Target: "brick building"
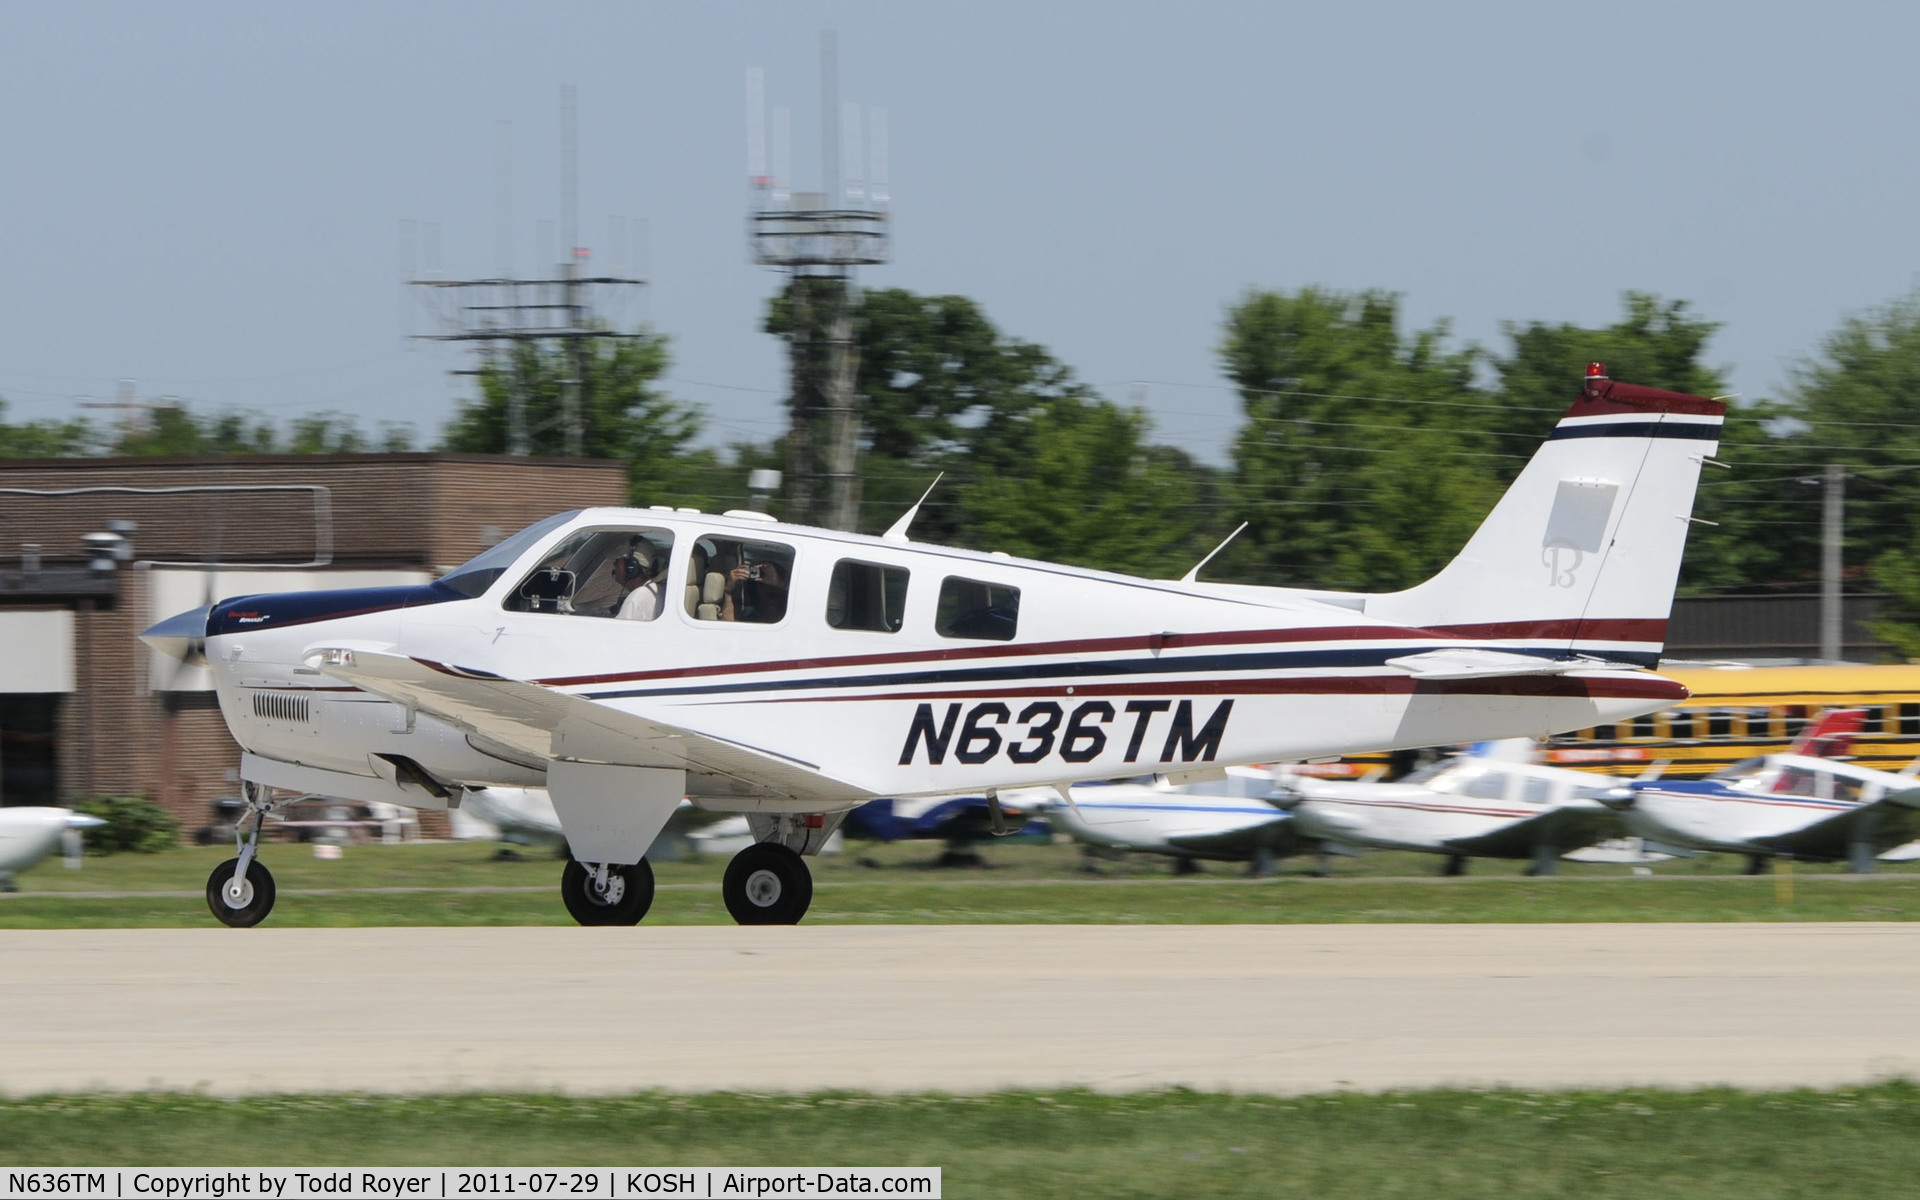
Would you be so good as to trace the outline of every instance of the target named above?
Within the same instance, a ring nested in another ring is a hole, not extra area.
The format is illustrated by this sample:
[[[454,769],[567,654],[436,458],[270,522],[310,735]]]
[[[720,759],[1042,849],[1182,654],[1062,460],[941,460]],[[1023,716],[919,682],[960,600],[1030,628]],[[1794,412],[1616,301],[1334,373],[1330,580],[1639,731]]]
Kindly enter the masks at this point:
[[[523,526],[561,510],[626,503],[625,466],[605,460],[557,460],[421,453],[392,455],[268,456],[214,460],[102,459],[0,461],[0,804],[66,803],[91,794],[141,794],[162,803],[189,832],[210,824],[216,798],[234,795],[239,752],[220,717],[207,673],[152,652],[136,636],[150,623],[222,597],[253,592],[426,582]]]

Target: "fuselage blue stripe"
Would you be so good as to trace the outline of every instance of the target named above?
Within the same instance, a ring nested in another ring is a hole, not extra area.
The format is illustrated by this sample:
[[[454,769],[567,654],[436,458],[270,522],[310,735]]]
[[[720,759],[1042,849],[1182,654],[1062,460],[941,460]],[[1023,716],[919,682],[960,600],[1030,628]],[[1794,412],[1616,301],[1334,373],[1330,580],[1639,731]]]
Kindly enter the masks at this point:
[[[576,693],[590,699],[731,694],[735,693],[989,683],[1023,680],[1183,674],[1217,675],[1232,672],[1381,667],[1389,660],[1429,650],[1462,648],[1459,642],[1364,648],[1206,655],[1068,662],[1033,663],[968,669],[942,669],[853,676],[842,675],[736,683],[599,690]],[[1609,661],[1652,667],[1658,659],[1657,653],[1608,653]],[[1508,652],[1548,659],[1565,658],[1565,650],[1502,648]]]

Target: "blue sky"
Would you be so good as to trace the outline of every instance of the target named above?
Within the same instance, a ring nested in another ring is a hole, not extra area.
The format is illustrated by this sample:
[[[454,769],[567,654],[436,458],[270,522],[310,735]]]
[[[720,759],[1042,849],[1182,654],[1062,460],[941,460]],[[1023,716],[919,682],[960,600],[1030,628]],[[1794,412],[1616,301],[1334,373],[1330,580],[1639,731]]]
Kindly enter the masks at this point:
[[[325,408],[436,432],[466,388],[459,349],[404,339],[430,322],[398,284],[402,220],[436,223],[444,274],[487,275],[496,267],[495,124],[513,123],[514,263],[534,265],[539,221],[559,218],[559,89],[579,88],[581,240],[611,266],[610,216],[645,219],[652,286],[640,310],[673,339],[672,392],[709,409],[712,441],[776,435],[785,376],[781,347],[757,328],[777,276],[748,262],[744,74],[763,67],[768,103],[792,109],[794,182],[818,186],[819,32],[837,31],[842,100],[887,109],[895,259],[862,282],[974,296],[1006,332],[1043,344],[1114,399],[1145,402],[1163,439],[1218,460],[1238,417],[1214,354],[1224,310],[1248,287],[1397,290],[1412,325],[1449,317],[1457,337],[1497,345],[1503,320],[1612,321],[1625,288],[1685,298],[1724,327],[1709,352],[1746,395],[1773,394],[1843,316],[1905,295],[1920,268],[1913,130],[1920,125],[1920,8],[1889,4],[1012,4],[8,4],[0,47],[0,389],[12,418],[64,415],[131,377],[139,393],[286,416]]]

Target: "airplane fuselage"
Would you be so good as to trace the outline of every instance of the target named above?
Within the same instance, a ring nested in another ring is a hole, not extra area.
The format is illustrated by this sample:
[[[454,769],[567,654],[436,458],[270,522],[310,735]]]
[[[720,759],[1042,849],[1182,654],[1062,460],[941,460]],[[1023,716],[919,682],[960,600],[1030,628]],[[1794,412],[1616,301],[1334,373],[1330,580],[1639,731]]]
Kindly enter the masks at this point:
[[[806,809],[850,807],[873,795],[928,795],[1560,731],[1626,719],[1683,697],[1677,684],[1640,671],[1614,669],[1448,681],[1415,679],[1386,660],[1436,649],[1470,646],[1552,656],[1557,639],[1506,628],[1494,639],[1466,629],[1401,627],[1284,589],[1237,589],[1225,596],[1194,586],[728,516],[602,508],[546,523],[486,579],[467,572],[421,587],[239,597],[213,607],[206,651],[228,726],[251,755],[353,775],[380,776],[390,758],[405,758],[443,784],[538,786],[545,762],[323,676],[309,658],[316,645],[401,652],[443,670],[525,681],[797,764],[848,785],[844,804],[807,802]],[[663,602],[651,621],[527,596],[535,569],[584,536],[643,537],[661,548]],[[786,570],[781,611],[715,616],[711,567],[744,557],[743,546]],[[689,772],[688,793],[709,808],[778,811],[792,804],[749,779]],[[892,599],[849,622],[848,579],[883,581]]]

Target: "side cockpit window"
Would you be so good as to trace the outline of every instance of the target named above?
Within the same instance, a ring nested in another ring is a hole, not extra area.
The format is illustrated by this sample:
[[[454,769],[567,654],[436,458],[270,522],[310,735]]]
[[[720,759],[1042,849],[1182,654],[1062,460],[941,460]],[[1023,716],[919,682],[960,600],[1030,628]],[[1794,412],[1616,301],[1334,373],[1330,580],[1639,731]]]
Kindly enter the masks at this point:
[[[667,566],[673,543],[671,532],[652,528],[622,528],[582,531],[553,549],[505,600],[508,610],[643,621],[655,620],[664,607]]]
[[[1016,635],[1020,592],[1018,588],[957,577],[947,577],[942,584],[936,612],[935,631],[942,637],[979,640],[1012,640]]]
[[[690,553],[689,566],[683,601],[687,614],[697,620],[771,625],[784,619],[795,554],[792,546],[709,535],[699,538]]]
[[[903,622],[909,573],[907,569],[842,559],[835,565],[829,584],[826,619],[831,628],[893,633],[899,631]]]

